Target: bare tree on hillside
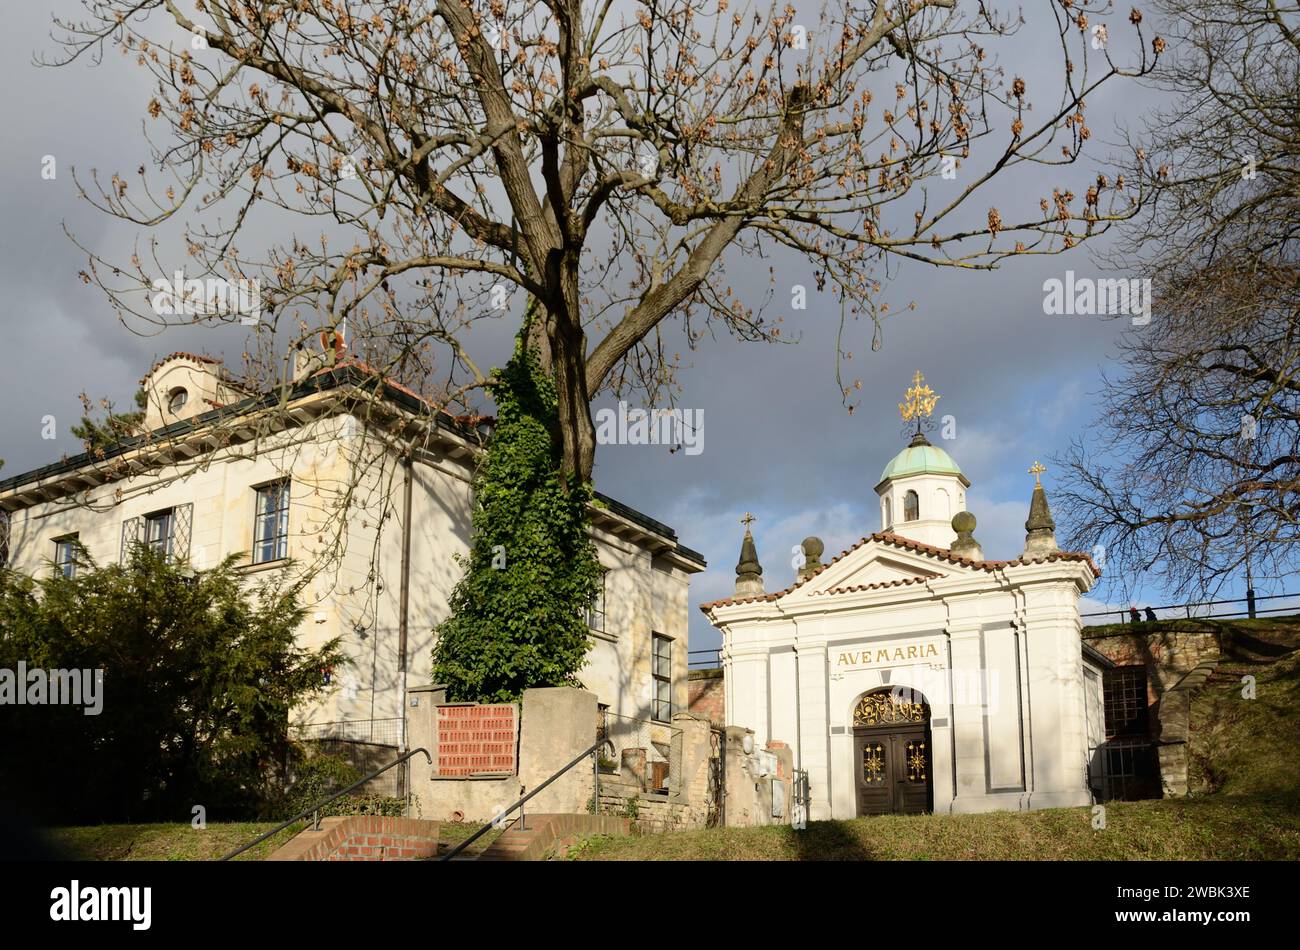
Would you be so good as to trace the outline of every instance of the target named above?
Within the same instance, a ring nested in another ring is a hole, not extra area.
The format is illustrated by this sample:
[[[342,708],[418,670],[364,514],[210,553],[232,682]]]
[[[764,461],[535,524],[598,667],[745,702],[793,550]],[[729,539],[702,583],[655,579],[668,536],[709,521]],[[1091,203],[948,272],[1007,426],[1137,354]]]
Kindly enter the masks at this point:
[[[1158,283],[1151,324],[1131,331],[1122,347],[1120,372],[1105,385],[1105,409],[1091,437],[1069,453],[1067,490],[1059,503],[1072,526],[1072,545],[1104,545],[1114,582],[1130,589],[1149,570],[1179,594],[1211,594],[1249,569],[1258,577],[1281,577],[1295,569],[1300,546],[1300,146],[1300,6],[1275,0],[1159,0],[1170,23],[1172,55],[1161,61],[1154,79],[1177,95],[1175,105],[1150,119],[1139,160],[1152,190],[1142,214],[1125,225],[1127,240],[1115,258],[1130,269],[1138,262]]]

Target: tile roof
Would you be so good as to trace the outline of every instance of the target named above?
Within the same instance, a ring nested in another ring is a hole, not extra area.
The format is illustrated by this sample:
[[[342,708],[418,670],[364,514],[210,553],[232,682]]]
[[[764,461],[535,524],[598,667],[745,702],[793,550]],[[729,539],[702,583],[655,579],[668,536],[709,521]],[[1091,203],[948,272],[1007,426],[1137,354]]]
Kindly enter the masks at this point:
[[[975,560],[954,554],[949,550],[915,541],[890,532],[876,532],[861,539],[810,574],[782,590],[767,594],[727,598],[701,604],[700,609],[706,613],[716,607],[777,600],[794,591],[861,546],[872,541],[887,544],[964,567],[991,572],[1006,567],[1059,561],[1082,561],[1087,563],[1096,577],[1101,577],[1101,571],[1087,553],[1058,551],[1032,558],[1020,557],[1008,560]],[[836,594],[874,590],[925,582],[938,575],[932,575],[826,589],[822,594]]]
[[[142,388],[156,370],[166,363],[176,359],[185,359],[200,364],[220,364],[224,361],[220,359],[183,351],[177,351],[157,360],[140,380],[140,384]]]

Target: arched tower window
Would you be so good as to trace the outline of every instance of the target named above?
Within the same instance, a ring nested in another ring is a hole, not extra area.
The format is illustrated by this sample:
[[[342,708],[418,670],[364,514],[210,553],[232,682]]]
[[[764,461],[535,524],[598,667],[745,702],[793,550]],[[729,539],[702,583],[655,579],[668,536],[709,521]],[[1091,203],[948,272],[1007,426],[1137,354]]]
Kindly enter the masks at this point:
[[[919,498],[917,492],[913,490],[909,490],[904,497],[904,521],[912,521],[919,520]]]
[[[883,519],[884,527],[888,528],[892,526],[892,507],[890,498],[887,495],[883,500]]]

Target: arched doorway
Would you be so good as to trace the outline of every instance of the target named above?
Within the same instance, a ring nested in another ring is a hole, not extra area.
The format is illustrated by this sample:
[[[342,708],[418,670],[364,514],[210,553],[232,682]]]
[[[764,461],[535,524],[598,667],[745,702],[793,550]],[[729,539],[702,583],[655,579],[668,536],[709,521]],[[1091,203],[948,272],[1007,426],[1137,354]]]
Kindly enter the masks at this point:
[[[864,694],[855,702],[852,719],[858,815],[894,813],[921,813],[931,811],[931,764],[930,707],[921,694],[905,687],[883,687]]]

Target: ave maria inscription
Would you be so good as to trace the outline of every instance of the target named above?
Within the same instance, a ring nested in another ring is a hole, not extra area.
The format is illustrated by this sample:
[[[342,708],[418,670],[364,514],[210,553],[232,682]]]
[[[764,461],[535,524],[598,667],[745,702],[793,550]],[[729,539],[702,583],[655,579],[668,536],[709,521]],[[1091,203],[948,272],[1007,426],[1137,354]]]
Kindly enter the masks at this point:
[[[860,667],[921,660],[940,657],[936,643],[924,643],[922,644],[910,644],[853,651],[843,651],[838,653],[834,664],[836,668]]]

